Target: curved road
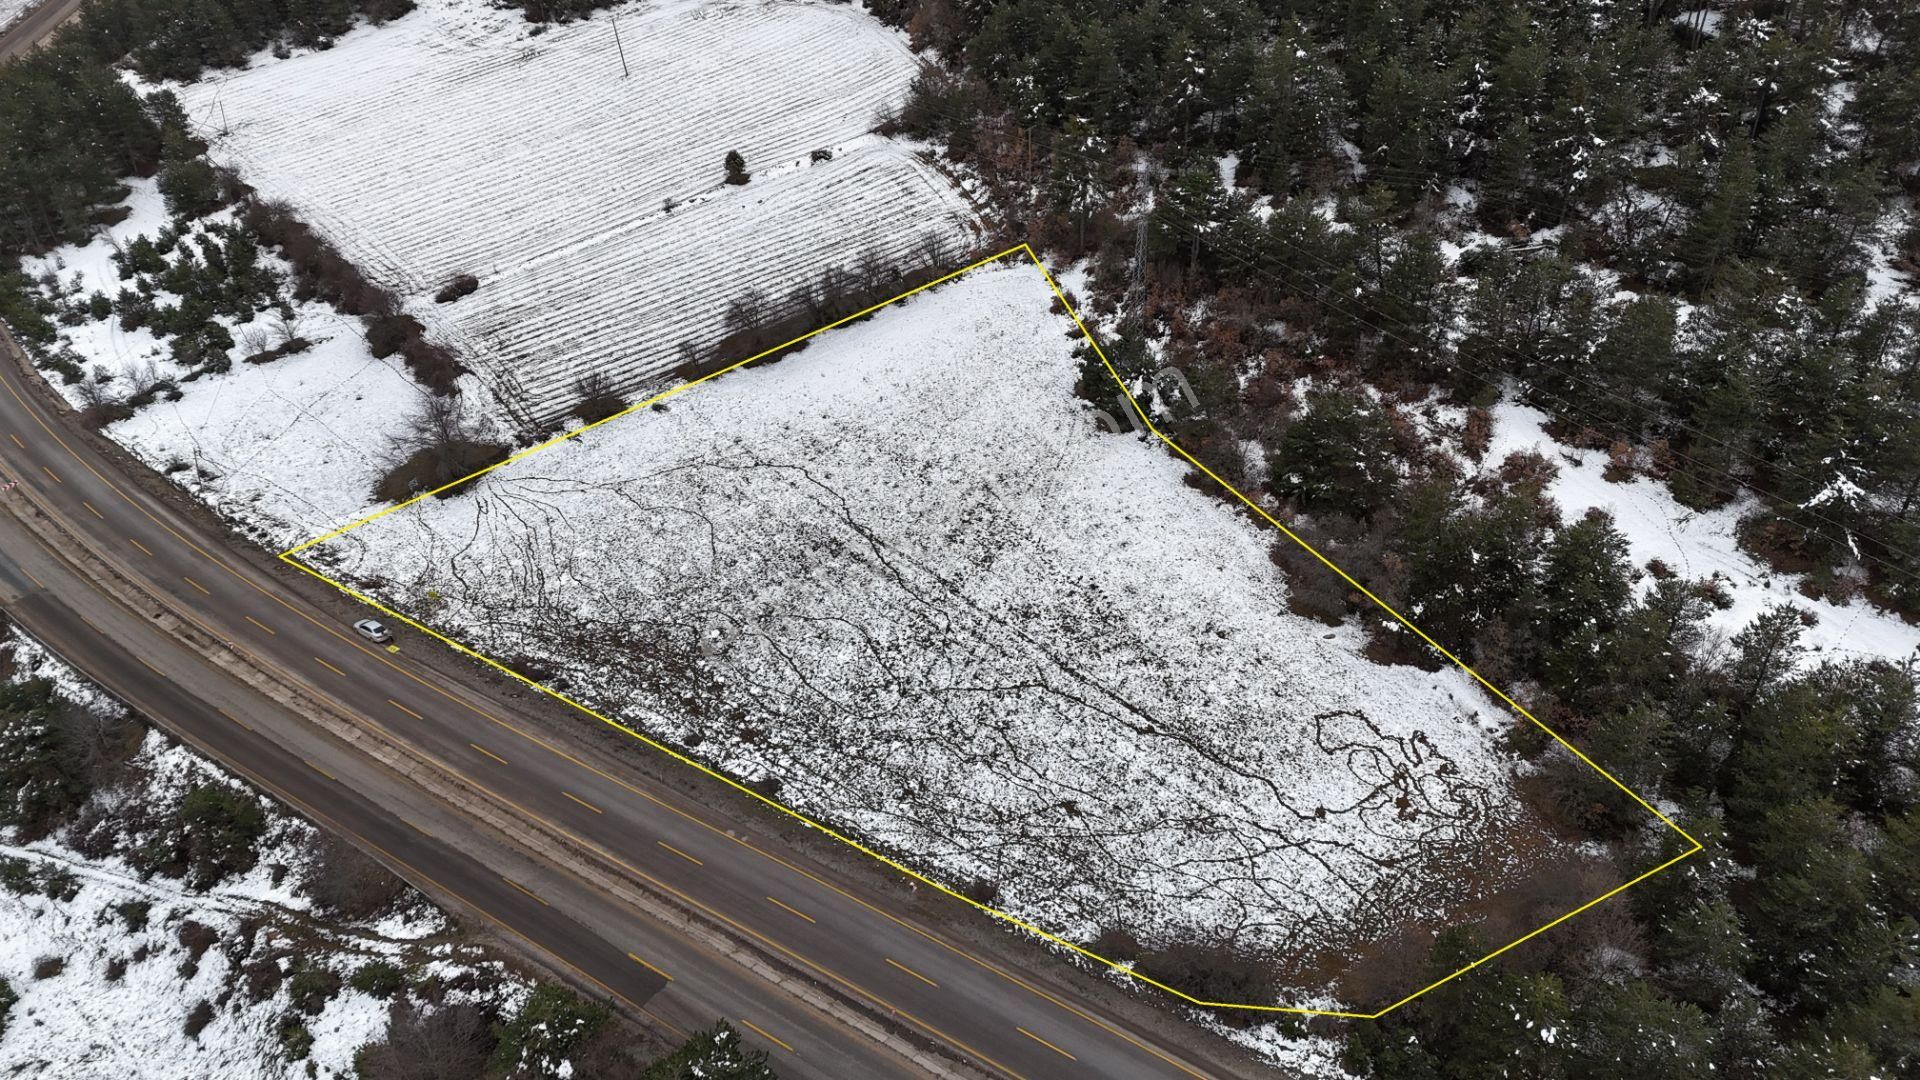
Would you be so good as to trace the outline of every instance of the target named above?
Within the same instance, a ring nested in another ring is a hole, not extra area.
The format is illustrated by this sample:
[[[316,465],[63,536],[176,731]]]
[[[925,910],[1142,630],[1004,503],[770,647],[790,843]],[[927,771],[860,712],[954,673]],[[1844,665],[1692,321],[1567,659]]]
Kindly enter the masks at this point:
[[[956,913],[904,895],[871,864],[847,866],[781,840],[757,810],[718,784],[662,774],[691,771],[635,744],[653,763],[608,754],[547,718],[524,696],[472,684],[411,655],[439,646],[403,635],[398,653],[365,643],[303,590],[254,564],[232,540],[152,496],[73,429],[72,415],[46,404],[47,389],[0,364],[0,471],[32,491],[0,494],[7,509],[26,513],[24,494],[63,519],[86,547],[163,598],[164,612],[133,611],[102,594],[91,575],[0,514],[0,598],[21,625],[107,688],[320,822],[379,852],[428,890],[461,905],[627,1006],[635,1018],[679,1032],[727,1015],[772,1051],[783,1076],[888,1077],[925,1071],[745,965],[617,900],[555,860],[501,843],[469,817],[204,659],[154,622],[157,613],[228,644],[233,660],[328,701],[368,730],[407,742],[468,784],[563,833],[649,894],[667,896],[735,939],[909,1032],[921,1043],[990,1075],[1053,1080],[1258,1075],[1222,1044],[980,925],[986,919],[963,911],[958,934],[945,924]]]

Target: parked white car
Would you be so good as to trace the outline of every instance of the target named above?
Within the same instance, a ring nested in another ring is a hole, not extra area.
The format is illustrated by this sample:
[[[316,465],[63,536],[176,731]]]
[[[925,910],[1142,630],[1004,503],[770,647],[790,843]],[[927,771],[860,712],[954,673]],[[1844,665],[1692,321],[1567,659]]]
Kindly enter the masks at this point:
[[[383,644],[391,642],[393,638],[391,631],[380,622],[372,619],[363,619],[354,624],[354,629],[364,637],[373,642]]]

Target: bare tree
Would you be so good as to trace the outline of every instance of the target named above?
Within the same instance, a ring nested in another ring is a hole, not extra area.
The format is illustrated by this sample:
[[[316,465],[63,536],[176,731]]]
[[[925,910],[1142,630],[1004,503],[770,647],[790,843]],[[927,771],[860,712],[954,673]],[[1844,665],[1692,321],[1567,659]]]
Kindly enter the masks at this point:
[[[304,885],[309,896],[321,910],[349,919],[369,919],[392,909],[409,892],[406,883],[357,848],[336,836],[326,835],[321,841],[305,876]]]
[[[467,1080],[484,1074],[493,1044],[486,1015],[474,1006],[462,1004],[445,1005],[428,1011],[417,1005],[397,1003],[390,1008],[388,1029],[384,1040],[367,1045],[355,1056],[361,1080]]]

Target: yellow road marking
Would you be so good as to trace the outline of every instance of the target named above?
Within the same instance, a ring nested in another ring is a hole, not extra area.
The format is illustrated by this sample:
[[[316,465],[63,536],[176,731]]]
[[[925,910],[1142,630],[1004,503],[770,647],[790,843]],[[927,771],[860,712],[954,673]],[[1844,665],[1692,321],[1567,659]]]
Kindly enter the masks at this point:
[[[506,759],[482,747],[475,743],[468,743],[472,748],[503,765],[509,764]]]
[[[216,711],[221,715],[249,731],[253,730],[251,726],[244,721],[235,716],[223,708],[216,707]]]
[[[628,958],[661,977],[669,982],[673,981],[673,977],[668,973],[631,952],[627,952]]]
[[[886,963],[931,986],[937,988],[939,984],[914,970],[903,965],[889,957],[883,957]]]
[[[211,596],[210,591],[191,577],[183,575],[183,579],[191,586],[203,594]]]
[[[302,759],[306,764],[315,771],[330,780],[338,781],[336,777],[310,759]]]
[[[401,819],[411,828],[422,835],[431,837],[432,833],[418,824],[408,819]]]
[[[1017,1031],[1031,1039],[1071,1060],[1078,1060],[1075,1056],[1067,1051],[1021,1027],[1016,1027]]]
[[[242,618],[271,635],[278,635],[276,630],[249,615]]]
[[[44,583],[24,567],[20,567],[22,573],[38,587],[43,590],[47,588]]]
[[[313,658],[319,664],[338,675],[345,677],[347,673],[323,659],[317,656]]]
[[[138,657],[139,661],[148,668],[157,674],[164,678],[165,674],[164,672],[144,657]]]
[[[10,433],[10,437],[20,449],[25,449],[26,445],[17,434]]]
[[[128,539],[131,544],[148,556],[152,556],[153,552],[135,538],[129,537]]]
[[[624,1002],[680,1038],[686,1038],[690,1033],[642,1004],[633,1001],[556,952],[429,875],[324,812],[241,765],[230,763],[230,767],[246,776],[256,784],[300,809],[309,816],[357,839],[370,849],[408,870],[434,888],[454,897],[503,931],[542,951],[612,997]],[[39,410],[28,402],[12,379],[0,373],[0,384],[59,446],[123,500],[197,553],[235,578],[318,627],[326,628],[324,624],[300,611],[180,534],[135,501],[109,479],[93,469],[51,428]],[[186,739],[207,753],[210,749],[190,735]]]
[[[818,922],[814,918],[768,895],[767,900],[786,911],[811,923]]]
[[[664,841],[657,841],[659,846],[697,865],[704,866],[703,862],[691,855],[672,846]]]
[[[96,516],[96,518],[100,518],[104,521],[104,517],[88,500],[83,500],[83,506]]]
[[[389,703],[396,708],[417,720],[421,720],[425,719],[420,714],[400,703],[392,699],[388,699]]]
[[[512,887],[545,906],[552,906],[537,894],[512,879],[505,876],[501,875],[502,880],[506,882]]]
[[[63,483],[56,473],[47,466],[42,466],[44,472],[57,484]]]
[[[562,794],[567,798],[583,807],[597,814],[605,813],[602,809],[584,800],[568,791],[562,790]]]
[[[793,1047],[789,1044],[742,1017],[741,1023],[764,1038],[774,1043],[789,1052],[794,1052]]]

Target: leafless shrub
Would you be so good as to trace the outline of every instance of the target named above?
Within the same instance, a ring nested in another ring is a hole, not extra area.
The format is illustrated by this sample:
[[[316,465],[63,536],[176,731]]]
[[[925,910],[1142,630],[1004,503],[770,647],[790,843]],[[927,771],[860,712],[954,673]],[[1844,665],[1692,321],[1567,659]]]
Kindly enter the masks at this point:
[[[487,1015],[473,1006],[461,1004],[441,1006],[428,1011],[410,1003],[396,1003],[390,1008],[388,1028],[384,1040],[368,1044],[355,1056],[361,1080],[464,1080],[484,1074],[493,1043]]]
[[[575,381],[576,402],[572,411],[573,415],[590,424],[606,419],[624,410],[627,404],[604,372],[594,371],[585,374]]]
[[[393,909],[408,893],[408,885],[378,862],[343,840],[330,835],[321,841],[303,879],[305,891],[320,910],[346,919],[359,920],[372,918]]]
[[[457,398],[443,395],[423,396],[420,407],[403,430],[393,435],[376,459],[382,473],[375,487],[375,496],[383,501],[400,502],[430,490],[445,498],[457,493],[466,485],[454,483],[506,458],[507,446],[488,440],[468,419]]]

